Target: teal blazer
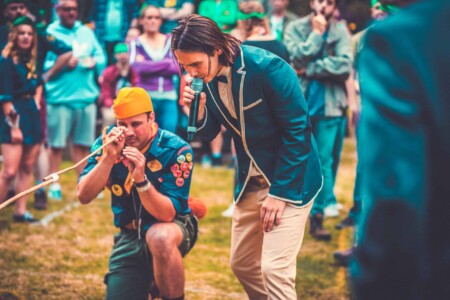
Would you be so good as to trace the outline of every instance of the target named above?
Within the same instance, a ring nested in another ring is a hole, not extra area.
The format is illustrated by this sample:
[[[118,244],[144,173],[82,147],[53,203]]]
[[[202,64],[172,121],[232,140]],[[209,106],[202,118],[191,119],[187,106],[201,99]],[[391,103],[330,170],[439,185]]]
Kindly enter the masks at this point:
[[[411,5],[372,26],[367,32],[358,63],[361,83],[362,111],[360,126],[360,148],[359,158],[363,166],[363,180],[367,197],[363,198],[359,245],[356,252],[356,260],[351,269],[355,299],[450,299],[450,150],[450,0],[424,0]]]
[[[233,118],[228,112],[220,98],[217,89],[217,78],[203,86],[207,96],[206,107],[206,115],[199,127],[199,133],[211,141],[219,133],[221,124],[225,126],[232,134],[236,149],[238,161],[237,182],[234,200],[238,202],[249,179],[249,171],[251,160],[270,185],[269,195],[277,199],[291,203],[296,206],[303,206],[309,203],[317,194],[320,190],[322,185],[322,174],[316,144],[311,132],[311,126],[307,106],[294,70],[282,59],[265,50],[249,46],[241,46],[241,51],[237,56],[232,67],[232,90],[237,119]]]

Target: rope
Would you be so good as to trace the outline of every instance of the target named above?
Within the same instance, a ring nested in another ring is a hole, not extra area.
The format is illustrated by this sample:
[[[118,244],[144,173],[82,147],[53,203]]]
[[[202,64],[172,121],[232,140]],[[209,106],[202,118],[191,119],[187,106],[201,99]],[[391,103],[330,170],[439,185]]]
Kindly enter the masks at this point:
[[[109,140],[103,145],[99,148],[82,159],[77,163],[72,166],[51,174],[47,176],[43,179],[43,182],[24,191],[20,193],[0,204],[0,210],[19,199],[20,198],[44,187],[59,180],[59,175],[65,173],[74,169],[78,167],[90,158],[95,155],[108,145],[115,141],[119,136],[119,135],[123,133],[123,130],[120,130],[118,134],[114,137]]]

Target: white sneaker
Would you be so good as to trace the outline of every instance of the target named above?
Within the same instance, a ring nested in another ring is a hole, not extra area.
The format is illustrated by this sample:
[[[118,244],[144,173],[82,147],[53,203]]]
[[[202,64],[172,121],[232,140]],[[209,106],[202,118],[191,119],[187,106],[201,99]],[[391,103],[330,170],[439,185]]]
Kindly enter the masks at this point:
[[[222,216],[225,217],[231,218],[233,216],[235,205],[233,201],[226,210],[222,212]]]
[[[339,210],[337,205],[335,204],[331,204],[327,206],[326,206],[324,210],[324,216],[327,217],[331,218],[334,217],[338,217],[339,215]]]
[[[49,198],[56,201],[61,201],[62,199],[61,185],[58,183],[52,183],[49,188],[48,193],[48,198]]]

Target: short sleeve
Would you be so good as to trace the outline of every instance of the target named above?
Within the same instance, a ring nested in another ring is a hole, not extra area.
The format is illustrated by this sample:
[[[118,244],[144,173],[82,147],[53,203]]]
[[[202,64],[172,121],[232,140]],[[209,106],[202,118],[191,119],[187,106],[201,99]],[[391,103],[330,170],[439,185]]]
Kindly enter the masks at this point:
[[[187,145],[174,152],[173,153],[166,166],[169,168],[164,168],[167,170],[163,176],[163,180],[160,187],[159,192],[170,198],[177,212],[178,213],[185,214],[190,212],[187,200],[188,201],[192,176],[194,161],[192,148],[188,145]]]
[[[79,177],[78,182],[80,182],[82,178],[86,175],[97,165],[98,161],[102,155],[102,151],[100,151],[100,152],[93,156],[89,158],[85,167],[83,171]],[[92,153],[102,146],[102,137],[98,137],[91,148],[90,153]]]

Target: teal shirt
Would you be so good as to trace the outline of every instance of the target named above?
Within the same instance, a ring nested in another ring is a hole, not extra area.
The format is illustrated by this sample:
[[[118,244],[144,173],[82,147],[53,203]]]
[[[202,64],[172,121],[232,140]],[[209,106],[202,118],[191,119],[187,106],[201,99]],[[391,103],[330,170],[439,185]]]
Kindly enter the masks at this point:
[[[102,73],[105,66],[105,57],[102,49],[93,31],[77,20],[73,27],[69,29],[61,25],[58,20],[48,26],[47,31],[61,41],[72,47],[73,56],[78,57],[79,61],[78,65],[72,70],[65,68],[53,78],[45,84],[46,94],[46,100],[48,104],[55,105],[59,104],[70,105],[79,107],[86,106],[95,102],[99,94],[99,89],[96,80],[96,76]],[[44,69],[47,70],[53,66],[57,58],[56,54],[49,52],[44,63]],[[84,63],[89,61],[90,59],[94,59],[96,63],[94,69],[85,67]]]
[[[171,201],[177,214],[184,215],[190,213],[190,209],[188,205],[188,200],[193,169],[193,152],[189,144],[176,135],[165,130],[159,129],[157,135],[145,155],[146,159],[146,166],[145,173],[148,179],[155,188],[162,194],[168,197]],[[121,161],[114,165],[109,175],[108,187],[111,191],[112,200],[111,204],[114,217],[114,224],[117,228],[128,224],[134,219],[142,218],[143,229],[146,230],[158,220],[143,208],[140,208],[140,201],[139,196],[134,186],[133,186],[129,195],[123,186],[129,173],[128,169]],[[83,172],[80,176],[79,180],[91,171],[97,164],[102,152],[90,158]],[[91,153],[102,146],[102,137],[98,137],[91,149]],[[115,126],[111,126],[108,130],[109,131]]]
[[[238,4],[236,0],[221,0],[219,3],[215,0],[204,0],[200,2],[198,14],[209,18],[215,21],[223,32],[229,33],[236,25],[237,22]]]

